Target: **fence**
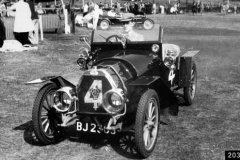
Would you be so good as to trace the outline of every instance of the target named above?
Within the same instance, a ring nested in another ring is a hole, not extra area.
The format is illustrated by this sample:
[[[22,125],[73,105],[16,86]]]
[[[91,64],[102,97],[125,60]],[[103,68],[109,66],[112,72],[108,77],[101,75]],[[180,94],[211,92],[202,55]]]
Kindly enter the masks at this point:
[[[43,15],[39,15],[42,17],[42,24],[43,30],[49,29],[53,29],[55,30],[59,28],[60,26],[61,28],[61,21],[60,17],[56,14],[47,14]],[[13,33],[14,21],[14,17],[4,17],[3,20],[6,30],[6,39],[14,39]]]

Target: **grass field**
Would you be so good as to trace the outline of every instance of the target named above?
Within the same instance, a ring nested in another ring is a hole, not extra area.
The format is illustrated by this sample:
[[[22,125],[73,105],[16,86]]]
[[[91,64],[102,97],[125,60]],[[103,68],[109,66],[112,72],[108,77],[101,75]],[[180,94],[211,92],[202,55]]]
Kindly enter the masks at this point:
[[[154,19],[156,23],[160,23],[164,28],[164,43],[174,43],[181,47],[182,52],[189,50],[201,50],[195,58],[198,72],[198,85],[196,98],[194,103],[191,107],[180,106],[179,114],[177,118],[173,118],[166,123],[160,125],[160,131],[157,144],[154,152],[152,156],[147,159],[152,160],[224,160],[224,150],[240,150],[239,146],[240,120],[239,116],[240,112],[239,106],[240,100],[240,44],[240,24],[239,15],[229,15],[225,16],[218,14],[206,14],[195,16],[189,14],[174,16],[176,15],[150,15],[150,18]],[[0,160],[66,160],[114,160],[137,159],[136,155],[130,153],[131,149],[134,149],[131,134],[125,135],[121,135],[112,139],[106,139],[102,137],[84,137],[79,139],[71,138],[70,137],[58,144],[46,146],[42,146],[34,136],[31,125],[31,116],[33,102],[40,85],[29,86],[23,83],[33,79],[48,75],[63,75],[71,77],[83,74],[78,69],[76,62],[78,55],[78,49],[85,44],[79,42],[77,34],[57,37],[56,35],[45,35],[44,41],[38,46],[38,50],[12,53],[0,53],[0,77],[1,81],[0,86]],[[78,34],[89,34],[91,31],[83,28],[77,28]],[[124,149],[120,146],[126,146]]]

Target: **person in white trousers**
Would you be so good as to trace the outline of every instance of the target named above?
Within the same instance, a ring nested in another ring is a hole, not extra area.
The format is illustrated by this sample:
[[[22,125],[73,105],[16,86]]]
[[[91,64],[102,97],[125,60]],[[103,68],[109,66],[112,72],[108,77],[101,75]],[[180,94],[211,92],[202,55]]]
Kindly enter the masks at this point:
[[[92,21],[93,19],[93,24],[92,28],[95,30],[97,29],[97,25],[99,18],[99,16],[103,14],[103,12],[101,8],[99,8],[99,6],[95,3],[92,3],[90,4],[92,8],[93,6],[93,10],[85,16],[84,17],[84,21],[88,23],[88,26],[90,26],[89,24],[91,19]]]

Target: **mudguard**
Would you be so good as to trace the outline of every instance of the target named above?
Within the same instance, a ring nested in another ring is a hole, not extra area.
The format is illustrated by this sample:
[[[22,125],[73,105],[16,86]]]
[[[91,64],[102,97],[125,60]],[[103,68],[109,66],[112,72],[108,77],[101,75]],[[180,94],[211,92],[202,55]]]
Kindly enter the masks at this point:
[[[178,86],[181,87],[185,87],[189,86],[190,81],[191,77],[191,69],[193,58],[199,51],[199,50],[195,51],[189,51],[184,54],[180,57],[180,61],[179,76]]]
[[[69,86],[73,88],[77,87],[76,86],[67,80],[60,76],[46,76],[48,77],[43,77],[39,79],[34,80],[24,83],[27,85],[33,84],[37,84],[42,83],[49,82],[49,81],[54,83],[58,86],[61,87],[65,86]]]
[[[103,17],[105,18],[100,18],[98,22],[98,25],[100,25],[100,22],[104,20],[108,21],[110,25],[112,24],[109,18]]]
[[[136,88],[143,88],[141,91],[141,93],[133,92],[133,95],[131,96],[135,96],[134,94],[136,93],[140,95],[142,95],[147,89],[151,89],[155,90],[158,94],[160,101],[160,114],[163,115],[169,114],[177,117],[179,108],[178,104],[178,100],[176,96],[173,92],[168,86],[168,85],[164,83],[160,76],[153,76],[151,77],[147,76],[143,76],[134,81],[129,84],[129,87]]]

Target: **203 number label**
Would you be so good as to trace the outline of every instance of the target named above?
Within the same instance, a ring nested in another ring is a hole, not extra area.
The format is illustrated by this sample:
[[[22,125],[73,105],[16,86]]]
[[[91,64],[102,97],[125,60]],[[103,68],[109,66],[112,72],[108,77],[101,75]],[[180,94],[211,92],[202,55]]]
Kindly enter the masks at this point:
[[[230,151],[225,151],[225,160],[234,160],[239,159],[240,160],[240,150],[228,150]]]

